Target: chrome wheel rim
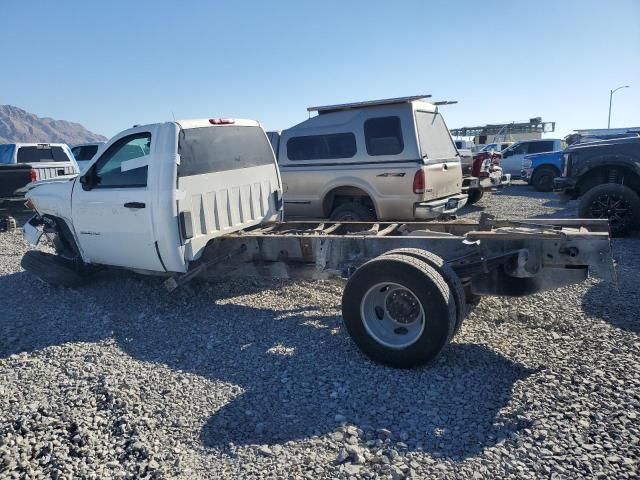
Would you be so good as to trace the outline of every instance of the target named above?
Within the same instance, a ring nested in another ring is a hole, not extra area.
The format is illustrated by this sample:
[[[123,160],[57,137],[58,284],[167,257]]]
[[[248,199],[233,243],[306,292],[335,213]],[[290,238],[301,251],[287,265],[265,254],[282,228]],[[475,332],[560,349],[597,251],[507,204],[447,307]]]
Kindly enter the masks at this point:
[[[371,287],[362,298],[360,309],[361,317],[367,333],[377,342],[389,348],[398,349],[406,348],[418,341],[424,331],[426,318],[423,307],[416,295],[409,289],[399,284],[390,282],[382,282]]]

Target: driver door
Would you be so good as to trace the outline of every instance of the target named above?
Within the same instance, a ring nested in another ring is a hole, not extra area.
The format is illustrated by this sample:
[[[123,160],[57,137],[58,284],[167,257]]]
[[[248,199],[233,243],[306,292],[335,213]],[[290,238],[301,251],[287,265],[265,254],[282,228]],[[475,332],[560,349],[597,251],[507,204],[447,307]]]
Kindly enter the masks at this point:
[[[85,175],[84,183],[76,182],[72,198],[72,214],[78,240],[86,260],[92,263],[156,271],[165,271],[157,252],[152,221],[152,209],[150,189],[147,183],[149,170],[153,168],[153,136],[151,130],[136,131],[130,130],[111,144],[93,164]]]

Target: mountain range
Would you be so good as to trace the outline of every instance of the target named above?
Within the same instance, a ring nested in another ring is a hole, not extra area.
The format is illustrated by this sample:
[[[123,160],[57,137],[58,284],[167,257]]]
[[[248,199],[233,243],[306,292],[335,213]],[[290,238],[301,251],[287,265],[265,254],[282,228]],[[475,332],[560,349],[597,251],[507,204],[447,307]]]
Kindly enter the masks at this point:
[[[0,143],[31,142],[63,143],[72,144],[95,142],[103,142],[108,139],[101,135],[91,132],[78,123],[62,120],[57,120],[46,117],[42,118],[12,105],[0,105]]]

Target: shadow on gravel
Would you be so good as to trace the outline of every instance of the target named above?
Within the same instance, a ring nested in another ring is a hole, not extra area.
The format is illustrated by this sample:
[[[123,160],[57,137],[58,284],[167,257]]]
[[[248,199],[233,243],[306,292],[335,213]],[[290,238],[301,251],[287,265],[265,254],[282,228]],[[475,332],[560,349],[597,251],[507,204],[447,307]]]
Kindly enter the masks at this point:
[[[613,254],[616,261],[617,289],[612,284],[605,282],[599,282],[589,289],[582,299],[582,308],[586,314],[599,318],[618,328],[633,332],[640,333],[640,319],[637,308],[640,303],[640,292],[638,288],[638,272],[640,268],[640,239],[637,233],[633,237],[613,240],[612,245]]]
[[[417,371],[398,371],[371,364],[365,358],[343,349],[332,352],[338,361],[344,359],[344,375],[328,376],[324,368],[304,359],[293,357],[283,362],[268,357],[255,366],[263,375],[247,385],[245,393],[213,415],[202,430],[202,443],[208,447],[225,448],[230,441],[236,445],[276,443],[329,433],[338,429],[342,421],[362,429],[366,439],[377,439],[382,428],[392,432],[392,440],[405,442],[410,450],[419,448],[434,455],[460,460],[479,454],[483,449],[511,437],[515,432],[528,426],[511,417],[499,417],[498,412],[508,403],[514,382],[527,377],[529,372],[480,345],[454,344],[443,356],[437,366]],[[285,370],[291,377],[281,388],[276,399],[270,390]],[[348,381],[354,376],[361,378],[358,382]]]
[[[480,206],[476,204],[472,204],[474,205],[466,205],[459,211],[459,215],[470,214],[481,212],[485,210],[485,207]]]
[[[49,287],[25,272],[0,275],[0,298],[2,299],[0,307],[0,359],[14,354],[33,351],[55,345],[59,345],[69,342],[89,342],[101,340],[109,336],[108,324],[103,317],[91,315],[91,309],[85,309],[77,292]],[[68,312],[75,312],[71,317]]]
[[[386,368],[373,363],[360,354],[341,326],[338,294],[334,304],[281,310],[237,305],[238,301],[261,305],[260,286],[202,285],[170,296],[163,291],[159,281],[117,272],[99,277],[95,283],[76,291],[46,287],[24,272],[0,277],[0,291],[10,294],[8,314],[0,319],[0,356],[76,341],[92,342],[113,338],[123,350],[138,360],[162,363],[173,369],[239,385],[244,391],[231,401],[225,397],[201,430],[202,445],[227,451],[229,442],[239,445],[277,443],[331,433],[345,423],[362,428],[365,439],[387,434],[378,429],[388,429],[394,442],[403,441],[411,451],[420,448],[434,455],[460,459],[476,455],[529,425],[514,414],[499,413],[508,403],[515,383],[534,373],[484,346],[471,344],[452,344],[431,367],[407,371]],[[269,283],[269,306],[277,296],[293,294],[281,288],[289,284]],[[239,296],[253,294],[250,300],[237,300]],[[305,305],[304,290],[298,301]]]

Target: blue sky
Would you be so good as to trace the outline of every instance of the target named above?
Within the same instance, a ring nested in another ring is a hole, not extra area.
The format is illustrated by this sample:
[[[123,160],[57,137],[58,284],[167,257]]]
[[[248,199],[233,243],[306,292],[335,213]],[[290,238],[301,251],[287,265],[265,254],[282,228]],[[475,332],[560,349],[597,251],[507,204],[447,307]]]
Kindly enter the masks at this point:
[[[626,83],[632,87],[615,93],[611,126],[640,126],[640,0],[582,1],[464,1],[376,0],[306,2],[302,1],[110,1],[106,2],[1,0],[0,59],[0,104],[12,104],[39,115],[80,122],[91,130],[110,136],[132,125],[181,118],[224,116],[258,119],[269,129],[283,129],[307,118],[306,106],[427,93],[438,99],[457,99],[460,104],[443,108],[449,127],[526,120],[535,116],[558,123],[556,135],[562,136],[577,128],[606,128],[610,89]]]

